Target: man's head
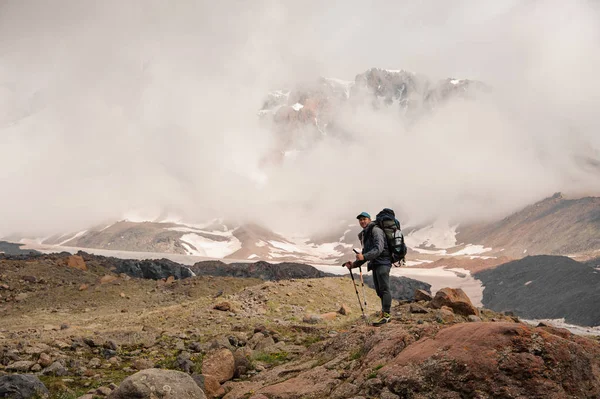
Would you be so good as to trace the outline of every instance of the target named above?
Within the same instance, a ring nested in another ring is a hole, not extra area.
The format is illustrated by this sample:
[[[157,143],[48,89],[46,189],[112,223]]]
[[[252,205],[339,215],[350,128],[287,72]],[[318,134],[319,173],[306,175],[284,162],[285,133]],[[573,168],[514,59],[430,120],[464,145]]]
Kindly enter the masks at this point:
[[[359,223],[359,224],[363,229],[371,222],[371,218],[369,214],[366,212],[361,212],[356,218],[358,219]]]

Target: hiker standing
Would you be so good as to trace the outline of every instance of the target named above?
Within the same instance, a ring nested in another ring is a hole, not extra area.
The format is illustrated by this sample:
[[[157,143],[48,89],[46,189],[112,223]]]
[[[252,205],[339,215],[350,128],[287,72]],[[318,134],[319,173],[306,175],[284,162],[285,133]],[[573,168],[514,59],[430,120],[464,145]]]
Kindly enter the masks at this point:
[[[390,311],[392,301],[390,289],[389,277],[392,264],[385,234],[383,230],[372,221],[370,215],[366,212],[361,212],[357,217],[359,224],[363,230],[359,233],[358,237],[362,246],[362,252],[356,254],[356,260],[353,262],[349,261],[344,264],[348,269],[357,268],[368,261],[367,271],[373,270],[373,280],[376,292],[381,301],[382,309],[382,317],[373,323],[375,327],[389,322],[391,318]]]

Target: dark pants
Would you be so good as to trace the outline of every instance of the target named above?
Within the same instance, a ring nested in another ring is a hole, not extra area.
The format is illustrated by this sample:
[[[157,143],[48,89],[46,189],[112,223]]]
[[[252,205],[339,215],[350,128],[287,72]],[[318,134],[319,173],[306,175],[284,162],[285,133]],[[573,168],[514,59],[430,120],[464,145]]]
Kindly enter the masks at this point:
[[[389,276],[390,274],[391,266],[378,265],[373,271],[373,279],[374,285],[377,295],[381,298],[382,306],[382,311],[386,313],[390,313],[390,310],[392,301],[390,289],[390,281]]]

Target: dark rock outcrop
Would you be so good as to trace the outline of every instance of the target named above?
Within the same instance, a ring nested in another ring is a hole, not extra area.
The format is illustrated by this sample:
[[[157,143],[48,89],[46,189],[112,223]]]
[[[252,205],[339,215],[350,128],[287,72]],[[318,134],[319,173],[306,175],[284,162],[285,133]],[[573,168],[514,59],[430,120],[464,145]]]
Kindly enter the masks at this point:
[[[189,268],[197,275],[227,276],[247,278],[249,277],[267,280],[300,279],[310,278],[333,277],[333,274],[323,272],[309,265],[297,263],[291,263],[285,262],[277,264],[273,264],[263,261],[252,263],[234,263],[228,264],[218,261],[204,261],[196,263]]]
[[[409,278],[405,277],[390,276],[390,285],[392,298],[398,300],[415,301],[415,290],[422,290],[431,294],[431,285],[427,283]],[[373,279],[372,275],[363,275],[363,279],[366,285],[374,289]]]
[[[4,254],[7,255],[21,255],[42,254],[36,250],[30,249],[21,249],[21,247],[26,244],[20,244],[3,241],[0,241],[0,256]]]
[[[0,376],[0,398],[25,399],[36,397],[44,398],[49,396],[49,392],[46,387],[36,376],[27,374],[14,374],[12,375]]]
[[[600,325],[600,272],[588,264],[577,262],[567,257],[555,256],[532,256],[504,264],[492,269],[479,272],[473,275],[482,282],[484,287],[482,303],[485,307],[498,312],[509,311],[523,318],[536,319],[555,319],[564,318],[566,322],[579,325],[590,326]]]

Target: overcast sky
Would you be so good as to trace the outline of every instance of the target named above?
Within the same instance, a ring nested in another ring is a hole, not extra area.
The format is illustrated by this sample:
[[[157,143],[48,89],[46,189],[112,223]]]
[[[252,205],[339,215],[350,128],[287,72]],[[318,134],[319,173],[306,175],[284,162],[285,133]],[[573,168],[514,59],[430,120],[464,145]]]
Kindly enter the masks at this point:
[[[560,190],[573,195],[600,195],[600,119],[597,114],[600,104],[600,15],[597,2],[581,0],[557,1],[464,0],[450,1],[213,1],[65,1],[3,0],[0,7],[0,236],[17,232],[35,235],[86,229],[90,226],[136,214],[150,218],[167,213],[194,223],[215,217],[240,220],[255,219],[281,232],[304,232],[323,229],[331,221],[366,210],[373,213],[390,203],[396,205],[410,224],[444,217],[453,221],[499,217]],[[493,87],[493,93],[476,103],[451,103],[406,132],[395,115],[348,115],[347,122],[360,140],[347,145],[331,139],[324,140],[309,151],[276,167],[261,168],[260,160],[273,145],[273,133],[258,126],[256,114],[269,90],[290,86],[324,76],[350,80],[370,67],[411,70],[436,80],[449,77],[479,79]],[[399,186],[388,190],[394,180]]]

